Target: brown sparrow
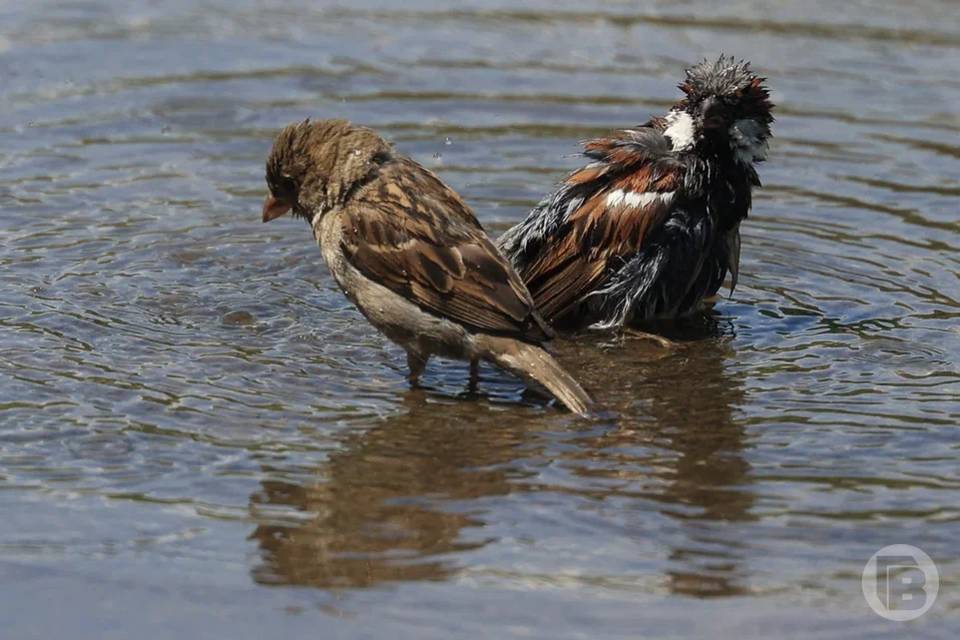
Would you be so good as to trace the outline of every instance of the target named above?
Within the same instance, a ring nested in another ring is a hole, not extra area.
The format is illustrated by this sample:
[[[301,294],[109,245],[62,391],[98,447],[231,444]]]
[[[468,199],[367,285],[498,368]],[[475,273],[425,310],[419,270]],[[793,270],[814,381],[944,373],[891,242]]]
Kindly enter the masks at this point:
[[[275,141],[265,168],[270,193],[263,206],[264,223],[290,212],[308,222],[336,282],[369,322],[406,351],[411,383],[415,385],[430,355],[467,360],[471,363],[471,382],[475,383],[478,360],[485,360],[544,386],[574,413],[585,414],[592,401],[580,386],[541,346],[553,334],[536,310],[530,294],[510,264],[494,246],[465,202],[435,175],[411,159],[400,154],[373,131],[342,120],[306,121],[286,127]]]
[[[585,142],[584,153],[590,163],[568,175],[555,192],[543,199],[525,219],[499,239],[499,245],[527,284],[541,313],[553,326],[609,328],[661,317],[676,317],[696,310],[719,289],[728,271],[731,276],[731,293],[737,282],[740,252],[740,224],[750,211],[752,188],[761,185],[754,165],[765,159],[773,118],[765,80],[752,72],[748,63],[721,56],[716,62],[705,61],[689,69],[680,88],[686,95],[663,117],[654,118],[642,126]]]

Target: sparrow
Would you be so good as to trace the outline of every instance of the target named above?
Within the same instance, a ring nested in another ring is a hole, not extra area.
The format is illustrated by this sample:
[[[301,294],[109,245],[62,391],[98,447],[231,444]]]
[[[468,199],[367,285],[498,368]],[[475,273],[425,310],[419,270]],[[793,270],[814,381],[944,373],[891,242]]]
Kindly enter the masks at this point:
[[[686,78],[679,86],[684,95],[663,117],[655,117],[640,127],[621,130],[583,143],[583,154],[590,162],[568,175],[554,192],[543,199],[523,221],[506,232],[498,243],[528,287],[542,316],[555,328],[617,328],[656,318],[673,318],[694,312],[717,293],[729,271],[731,296],[739,278],[740,224],[751,208],[752,189],[761,185],[755,166],[766,157],[773,119],[766,79],[753,73],[749,63],[721,55],[716,61],[705,60],[686,70]]]
[[[506,258],[497,249],[462,198],[425,167],[397,152],[373,130],[342,120],[307,121],[288,125],[276,138],[266,164],[266,179],[269,190],[261,212],[264,223],[289,213],[308,222],[335,281],[369,322],[406,351],[410,382],[416,385],[430,355],[470,361],[472,385],[476,382],[478,361],[489,361],[529,381],[540,383],[573,413],[586,414],[591,403],[589,396],[542,346],[554,333],[537,311],[530,294]]]

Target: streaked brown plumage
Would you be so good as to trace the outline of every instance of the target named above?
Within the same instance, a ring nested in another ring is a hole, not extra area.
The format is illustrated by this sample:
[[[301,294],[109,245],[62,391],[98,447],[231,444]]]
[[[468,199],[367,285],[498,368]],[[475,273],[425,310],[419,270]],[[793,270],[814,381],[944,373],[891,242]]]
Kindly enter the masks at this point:
[[[471,361],[473,373],[478,360],[485,359],[546,387],[573,412],[585,413],[591,401],[583,390],[541,346],[553,334],[536,310],[531,297],[518,275],[489,239],[464,201],[430,172],[412,160],[397,153],[373,131],[340,119],[290,125],[279,134],[267,163],[267,180],[271,193],[264,205],[263,218],[265,222],[291,211],[309,222],[336,281],[372,324],[406,350],[414,384],[431,354]]]

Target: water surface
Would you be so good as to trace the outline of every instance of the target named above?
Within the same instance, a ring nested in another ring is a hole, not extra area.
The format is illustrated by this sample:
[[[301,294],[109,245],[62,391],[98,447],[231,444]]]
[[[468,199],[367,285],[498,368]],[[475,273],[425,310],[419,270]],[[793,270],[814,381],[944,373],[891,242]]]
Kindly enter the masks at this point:
[[[471,2],[443,8],[427,2],[270,3],[215,0],[110,2],[0,3],[0,617],[6,638],[518,637],[559,638],[710,637],[897,638],[906,630],[871,613],[861,594],[860,572],[873,552],[894,542],[918,545],[937,562],[942,580],[936,606],[906,629],[915,637],[955,637],[960,629],[960,222],[960,28],[954,2],[656,2],[641,10],[626,2]],[[278,127],[302,117],[344,117],[374,127],[461,192],[493,234],[519,219],[577,160],[577,139],[642,122],[670,106],[685,65],[721,51],[750,59],[769,78],[778,107],[774,143],[744,235],[740,285],[708,316],[661,328],[678,343],[669,352],[631,336],[596,334],[557,345],[557,353],[610,412],[598,420],[573,419],[495,368],[483,368],[479,394],[468,394],[466,365],[434,360],[419,391],[406,388],[404,356],[368,326],[334,286],[302,222],[259,223],[265,157]]]

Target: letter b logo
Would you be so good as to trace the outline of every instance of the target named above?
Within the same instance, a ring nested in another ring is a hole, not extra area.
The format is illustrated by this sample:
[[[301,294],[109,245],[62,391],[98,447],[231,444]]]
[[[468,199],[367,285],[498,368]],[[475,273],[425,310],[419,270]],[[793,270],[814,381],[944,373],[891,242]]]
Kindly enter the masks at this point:
[[[939,573],[931,558],[923,551],[910,545],[897,544],[885,547],[872,556],[864,568],[862,576],[862,589],[867,602],[878,615],[894,621],[906,621],[920,617],[934,604],[939,588]]]

